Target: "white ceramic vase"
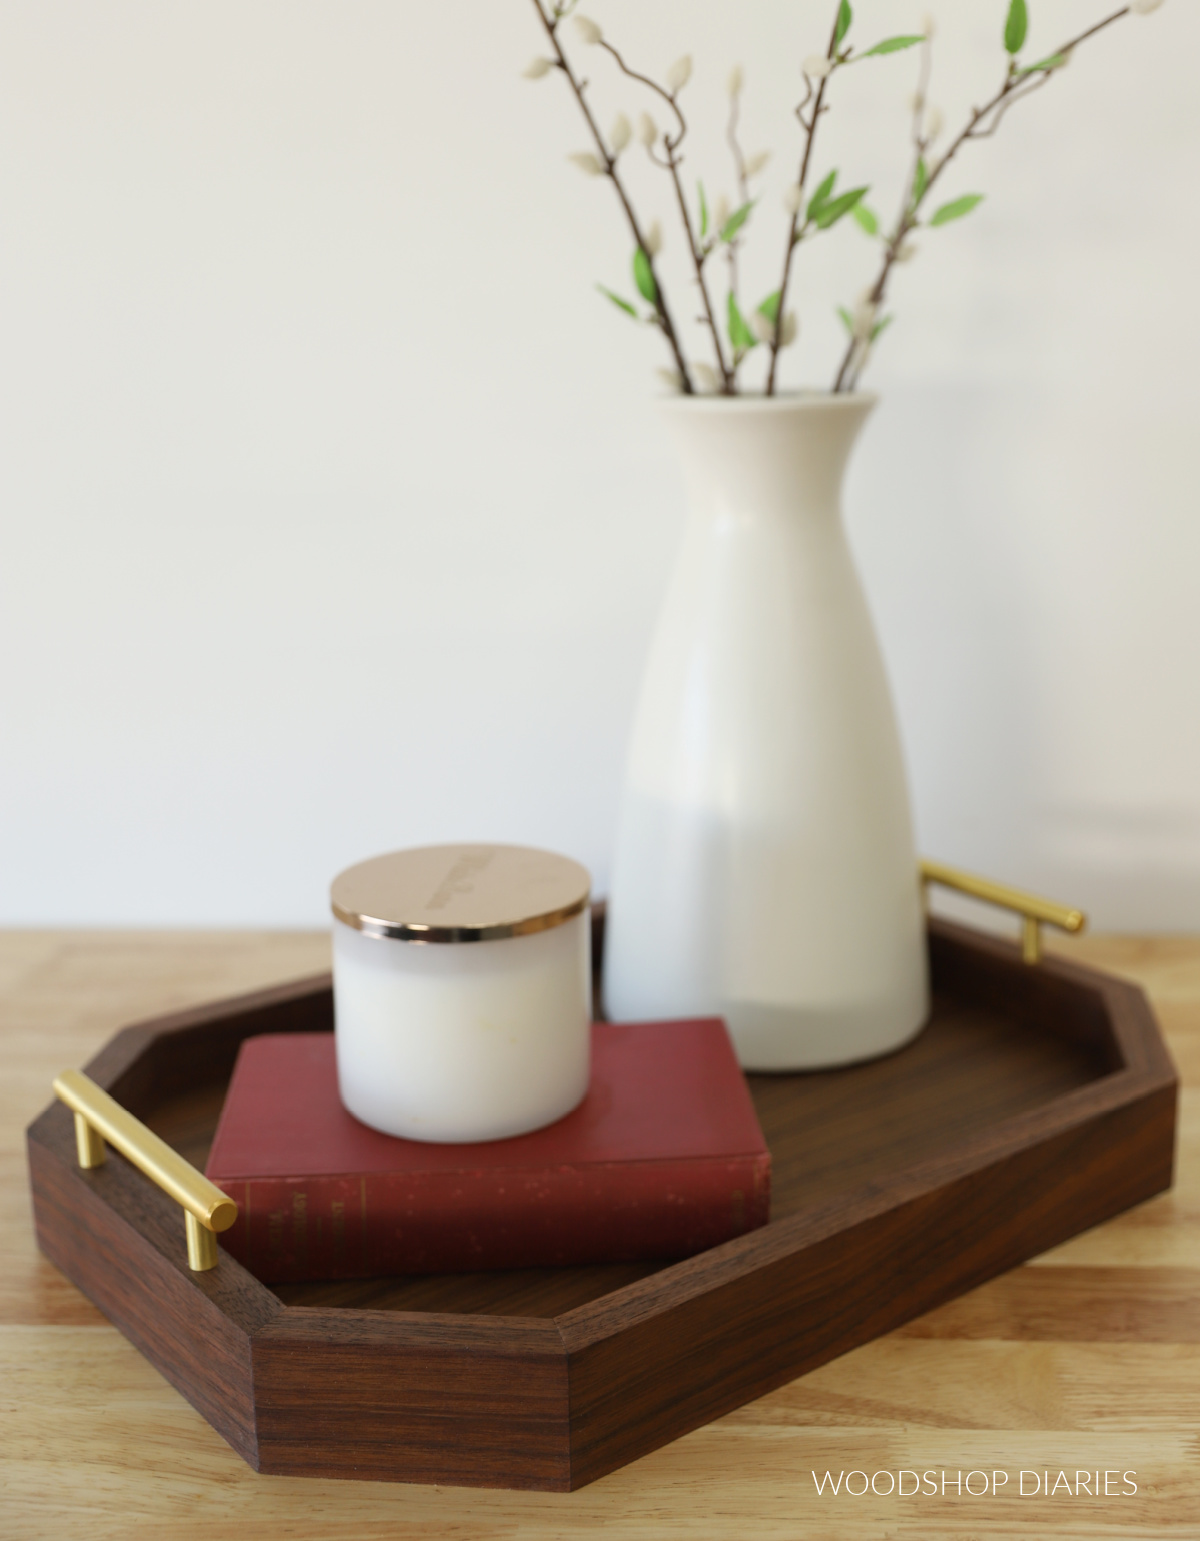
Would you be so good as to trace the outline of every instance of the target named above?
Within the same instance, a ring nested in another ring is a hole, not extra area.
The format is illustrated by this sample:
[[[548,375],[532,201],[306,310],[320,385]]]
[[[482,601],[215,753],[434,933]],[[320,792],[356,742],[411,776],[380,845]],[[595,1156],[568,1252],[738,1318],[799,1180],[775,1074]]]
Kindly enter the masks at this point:
[[[877,641],[842,525],[839,494],[849,453],[875,397],[814,395],[773,398],[680,398],[664,408],[682,456],[692,511],[648,661],[633,733],[609,898],[604,977],[606,1011],[621,1021],[723,1014],[746,1069],[785,1071],[852,1062],[892,1051],[918,1033],[929,1011],[923,918],[904,767],[890,694]]]

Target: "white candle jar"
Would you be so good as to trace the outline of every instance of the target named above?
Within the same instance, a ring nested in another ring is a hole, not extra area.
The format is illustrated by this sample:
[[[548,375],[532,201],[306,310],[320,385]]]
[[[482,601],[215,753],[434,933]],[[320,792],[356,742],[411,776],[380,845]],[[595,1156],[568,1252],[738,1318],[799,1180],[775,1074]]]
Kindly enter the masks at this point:
[[[590,878],[585,868],[570,859],[535,849],[497,845],[447,845],[396,852],[360,863],[338,875],[332,886],[335,1030],[340,1096],[347,1110],[362,1122],[391,1135],[432,1142],[473,1142],[514,1136],[554,1122],[578,1105],[588,1089],[590,1043]]]

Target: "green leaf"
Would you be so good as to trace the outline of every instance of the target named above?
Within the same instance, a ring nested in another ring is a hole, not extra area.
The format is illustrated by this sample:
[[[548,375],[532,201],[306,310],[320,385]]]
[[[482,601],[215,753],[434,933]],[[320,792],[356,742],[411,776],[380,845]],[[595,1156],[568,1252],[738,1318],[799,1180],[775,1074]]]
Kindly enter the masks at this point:
[[[657,304],[657,288],[648,255],[640,246],[634,253],[632,266],[635,283],[641,296],[651,304]]]
[[[850,311],[844,305],[837,307],[837,313],[841,319],[847,332],[853,337],[854,333],[854,320]]]
[[[1004,30],[1004,45],[1009,54],[1015,56],[1024,45],[1028,28],[1028,14],[1026,0],[1011,0]]]
[[[731,290],[728,296],[728,330],[731,343],[738,352],[750,351],[756,344],[757,340],[747,325],[737,305],[736,300]]]
[[[971,212],[983,199],[985,195],[976,195],[972,194],[961,197],[940,207],[933,215],[929,221],[930,226],[936,227],[965,216]]]
[[[884,55],[907,49],[924,41],[924,35],[899,35],[881,41],[855,57],[859,60],[875,56]]]
[[[817,213],[830,196],[836,181],[837,171],[835,170],[830,172],[817,188],[808,204],[807,216],[808,220],[815,220]]]
[[[1017,76],[1023,76],[1039,72],[1047,72],[1066,65],[1069,56],[1065,53],[1057,53],[1035,63],[1021,68],[1016,71]]]
[[[699,236],[702,241],[707,235],[709,219],[708,207],[702,182],[698,181],[697,185],[700,217],[699,226]]]
[[[757,307],[757,311],[773,323],[777,322],[781,295],[781,291],[777,290],[765,298]]]
[[[834,39],[835,47],[839,46],[848,32],[852,22],[853,16],[852,9],[849,0],[840,0],[839,9],[835,28]]]
[[[754,205],[755,200],[751,200],[741,206],[731,214],[719,232],[721,241],[728,243],[734,239],[745,223]]]
[[[890,314],[876,322],[872,329],[869,340],[873,343],[878,337],[891,323],[894,318]]]
[[[864,186],[847,192],[821,206],[815,218],[818,229],[825,230],[830,228],[840,220],[845,214],[849,213],[864,196],[869,189]]]
[[[928,185],[928,168],[924,158],[920,156],[915,170],[911,201],[913,206],[920,202]]]
[[[595,287],[615,305],[634,319],[638,319],[638,313],[634,305],[598,282]]]
[[[873,236],[877,235],[879,227],[878,219],[874,212],[863,203],[856,203],[852,210],[853,217],[866,234]]]

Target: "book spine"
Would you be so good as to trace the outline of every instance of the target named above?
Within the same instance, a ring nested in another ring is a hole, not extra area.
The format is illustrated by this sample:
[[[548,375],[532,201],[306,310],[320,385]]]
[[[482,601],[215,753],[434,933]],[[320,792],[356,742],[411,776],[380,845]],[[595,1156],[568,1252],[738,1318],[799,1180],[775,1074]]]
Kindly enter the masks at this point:
[[[770,1159],[765,1155],[730,1159],[600,1165],[527,1172],[381,1174],[288,1180],[215,1180],[239,1205],[239,1221],[221,1237],[221,1245],[266,1283],[503,1268],[668,1260],[698,1253],[766,1223],[769,1214]]]

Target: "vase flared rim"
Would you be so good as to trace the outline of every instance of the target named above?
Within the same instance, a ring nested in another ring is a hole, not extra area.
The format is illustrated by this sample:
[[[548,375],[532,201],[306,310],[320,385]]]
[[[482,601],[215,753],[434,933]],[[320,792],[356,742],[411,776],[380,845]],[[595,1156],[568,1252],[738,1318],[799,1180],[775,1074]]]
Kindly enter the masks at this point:
[[[839,412],[868,409],[878,404],[879,396],[873,392],[828,392],[799,390],[767,396],[761,394],[733,395],[712,394],[676,395],[659,397],[656,403],[660,410],[694,413],[734,412],[765,415],[784,413],[797,410]]]

